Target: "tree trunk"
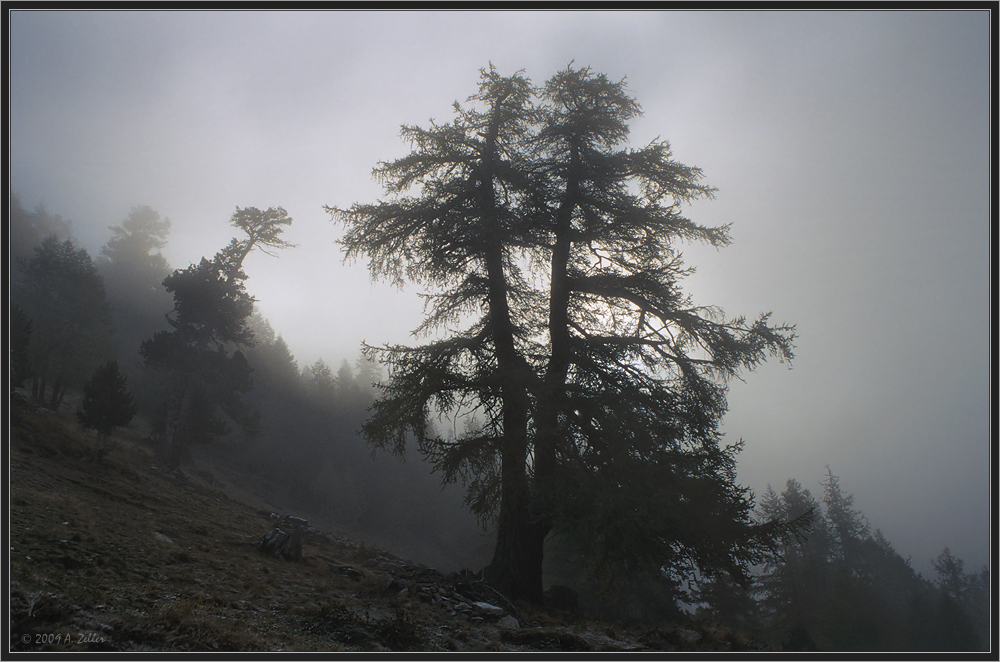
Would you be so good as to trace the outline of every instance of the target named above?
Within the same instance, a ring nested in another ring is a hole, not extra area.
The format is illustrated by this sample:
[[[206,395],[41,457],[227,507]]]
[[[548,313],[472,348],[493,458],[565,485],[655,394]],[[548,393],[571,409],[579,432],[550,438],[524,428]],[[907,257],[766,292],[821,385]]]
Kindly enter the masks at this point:
[[[39,383],[37,397],[37,403],[41,406],[45,406],[45,398],[47,390],[47,381],[45,377],[42,377]]]
[[[192,396],[191,389],[184,385],[180,385],[174,392],[167,414],[164,433],[157,454],[158,461],[170,469],[175,470],[180,466],[185,434],[184,427],[190,409]]]
[[[49,409],[56,411],[58,407],[60,399],[59,396],[60,390],[62,386],[62,378],[57,378],[53,385],[51,396],[49,404]]]
[[[532,497],[527,470],[529,401],[528,390],[534,372],[516,349],[514,326],[508,300],[509,285],[504,267],[503,231],[499,226],[494,184],[494,174],[496,170],[496,143],[501,123],[501,110],[510,90],[500,93],[494,104],[483,155],[483,172],[478,183],[481,198],[483,227],[486,239],[483,257],[487,274],[489,317],[501,387],[503,438],[501,445],[501,501],[494,558],[484,571],[494,587],[509,600],[523,599],[539,605],[543,600],[542,575],[543,544],[546,530],[533,519]]]
[[[551,259],[549,313],[550,356],[543,380],[543,386],[539,394],[535,457],[535,477],[543,493],[556,470],[556,446],[559,440],[559,415],[564,407],[566,382],[572,355],[569,327],[569,313],[570,285],[568,271],[569,258],[572,245],[569,236],[571,216],[576,203],[577,191],[576,181],[571,179],[568,191],[557,216],[557,232]],[[574,148],[570,171],[571,175],[575,172],[576,151]]]
[[[110,433],[104,433],[98,432],[95,453],[95,459],[99,464],[103,459],[109,452],[108,444],[108,440],[110,436]]]
[[[500,373],[504,437],[501,443],[501,500],[495,554],[486,572],[494,588],[510,600],[522,599],[537,604],[542,604],[542,569],[543,545],[546,529],[534,520],[530,485],[527,471],[529,398],[528,389],[531,369],[516,352],[506,296],[506,283],[498,267],[502,265],[498,251],[489,257],[490,305],[498,368]]]
[[[524,600],[537,605],[542,604],[544,599],[542,574],[543,546],[545,535],[544,527],[528,518],[524,508],[502,506],[498,526],[498,534],[494,557],[485,570],[485,575],[491,586],[509,600]]]
[[[51,408],[56,412],[60,406],[63,400],[66,392],[68,388],[68,384],[63,383],[59,389],[58,396],[55,402],[55,406]],[[53,395],[55,398],[55,393]]]
[[[543,557],[543,545],[547,527],[533,519],[528,481],[524,468],[526,459],[526,445],[513,449],[509,439],[504,441],[507,447],[502,454],[501,503],[494,556],[485,570],[486,576],[492,586],[509,600],[526,600],[535,604],[541,604],[543,600],[542,565]]]
[[[565,407],[566,382],[572,357],[571,340],[569,329],[569,304],[571,289],[568,267],[572,243],[570,236],[572,213],[577,204],[579,193],[577,179],[579,175],[578,151],[574,145],[572,149],[567,190],[556,217],[556,236],[551,258],[549,312],[550,357],[543,379],[536,406],[534,461],[535,498],[533,508],[538,546],[543,546],[545,537],[552,527],[551,509],[554,489],[553,481],[557,471],[557,446],[560,440],[559,416]]]

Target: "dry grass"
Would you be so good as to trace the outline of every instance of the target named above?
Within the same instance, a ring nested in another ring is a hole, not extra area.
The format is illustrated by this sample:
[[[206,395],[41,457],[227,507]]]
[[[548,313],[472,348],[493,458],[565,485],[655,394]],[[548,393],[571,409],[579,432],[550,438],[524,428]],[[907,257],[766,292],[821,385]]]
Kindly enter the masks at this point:
[[[417,651],[620,650],[628,633],[606,634],[607,624],[594,624],[524,608],[524,618],[537,621],[540,627],[506,631],[489,622],[472,622],[439,603],[404,595],[388,581],[382,563],[401,560],[371,545],[355,545],[310,535],[306,541],[303,562],[291,563],[257,553],[254,543],[273,526],[270,514],[281,510],[233,485],[220,485],[211,472],[190,465],[182,478],[153,469],[150,442],[132,431],[111,439],[112,452],[97,461],[92,451],[96,440],[83,434],[71,418],[27,411],[13,428],[10,441],[10,618],[12,651]]]

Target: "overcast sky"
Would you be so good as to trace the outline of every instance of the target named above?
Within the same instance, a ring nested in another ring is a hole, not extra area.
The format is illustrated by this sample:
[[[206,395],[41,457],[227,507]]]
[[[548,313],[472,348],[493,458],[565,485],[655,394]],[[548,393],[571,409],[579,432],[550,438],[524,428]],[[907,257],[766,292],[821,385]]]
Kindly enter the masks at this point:
[[[738,476],[758,494],[795,477],[818,497],[827,464],[876,527],[923,572],[946,544],[974,570],[990,559],[990,478],[997,459],[991,452],[991,187],[989,12],[543,12],[539,11],[217,12],[13,11],[9,35],[10,185],[25,207],[39,204],[73,221],[74,234],[93,256],[135,205],[148,205],[174,222],[165,257],[177,268],[213,254],[233,236],[227,222],[237,206],[284,206],[295,220],[286,237],[300,246],[273,259],[259,254],[247,260],[248,288],[303,367],[321,357],[333,366],[357,356],[360,343],[406,342],[422,316],[418,290],[371,283],[365,264],[344,264],[335,241],[342,232],[321,207],[374,201],[383,193],[370,174],[375,163],[405,154],[398,126],[451,120],[451,104],[477,91],[478,71],[492,62],[505,75],[521,69],[538,85],[571,62],[626,81],[645,112],[633,125],[633,145],[666,138],[679,161],[701,167],[719,193],[688,210],[694,220],[709,225],[732,223],[733,245],[720,251],[692,245],[684,254],[699,271],[686,284],[698,303],[722,306],[729,315],[774,311],[774,321],[797,324],[800,337],[793,366],[769,364],[732,385],[726,438],[747,440]]]

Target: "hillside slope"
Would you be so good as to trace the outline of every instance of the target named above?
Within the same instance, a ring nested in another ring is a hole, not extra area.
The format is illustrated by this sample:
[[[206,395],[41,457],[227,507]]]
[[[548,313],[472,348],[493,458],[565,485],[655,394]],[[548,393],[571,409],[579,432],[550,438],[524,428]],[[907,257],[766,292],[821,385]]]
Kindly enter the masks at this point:
[[[99,463],[93,456],[94,441],[70,418],[43,411],[17,411],[11,430],[9,449],[10,651],[501,651],[746,650],[749,644],[741,635],[692,624],[642,630],[585,620],[570,613],[509,604],[469,572],[445,575],[374,548],[309,528],[301,562],[289,562],[257,552],[256,542],[271,529],[278,514],[264,498],[243,491],[192,465],[170,474],[153,467],[150,442],[127,430],[112,439],[114,450]]]

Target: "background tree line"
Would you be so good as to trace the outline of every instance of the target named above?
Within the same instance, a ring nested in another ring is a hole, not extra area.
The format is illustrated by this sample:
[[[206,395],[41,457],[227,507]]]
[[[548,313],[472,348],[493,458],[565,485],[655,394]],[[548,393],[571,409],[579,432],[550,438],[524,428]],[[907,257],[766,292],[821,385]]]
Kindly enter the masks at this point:
[[[879,529],[872,530],[867,518],[853,505],[853,496],[841,489],[840,480],[828,467],[819,499],[793,478],[779,495],[770,485],[757,507],[760,518],[793,517],[810,511],[814,514],[810,527],[777,549],[757,569],[755,583],[745,588],[720,575],[703,580],[692,598],[702,604],[701,615],[754,634],[774,645],[797,651],[964,651],[989,650],[991,632],[989,571],[986,567],[966,573],[963,562],[945,548],[933,562],[936,578],[924,578],[894,548]]]
[[[33,212],[25,211],[11,195],[11,387],[26,386],[36,405],[64,410],[63,395],[73,393],[72,406],[95,402],[90,383],[106,383],[105,398],[121,397],[120,416],[134,400],[140,423],[162,445],[168,424],[172,391],[176,392],[183,352],[173,345],[178,338],[176,294],[181,292],[182,326],[201,327],[207,322],[193,304],[203,296],[246,302],[227,316],[235,334],[191,362],[211,366],[204,373],[187,375],[198,380],[201,396],[186,414],[186,448],[177,449],[187,459],[192,449],[210,452],[213,462],[247,473],[267,496],[278,496],[291,508],[301,509],[360,540],[373,542],[451,569],[479,562],[486,552],[485,537],[455,490],[442,491],[438,480],[414,456],[409,463],[383,455],[375,458],[357,436],[375,392],[372,384],[382,376],[379,367],[361,356],[331,368],[322,358],[300,369],[285,341],[253,308],[245,290],[234,280],[227,290],[224,263],[228,258],[235,269],[246,246],[238,239],[211,259],[203,259],[185,269],[172,269],[160,252],[169,239],[170,221],[147,206],[135,207],[121,223],[109,228],[110,236],[95,260],[75,242],[71,223],[39,207]],[[92,412],[82,417],[104,436],[110,431],[104,422],[117,419]],[[144,344],[155,360],[147,361],[140,350]]]

